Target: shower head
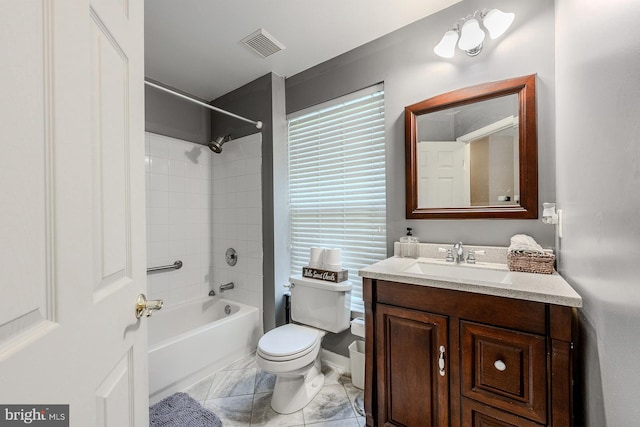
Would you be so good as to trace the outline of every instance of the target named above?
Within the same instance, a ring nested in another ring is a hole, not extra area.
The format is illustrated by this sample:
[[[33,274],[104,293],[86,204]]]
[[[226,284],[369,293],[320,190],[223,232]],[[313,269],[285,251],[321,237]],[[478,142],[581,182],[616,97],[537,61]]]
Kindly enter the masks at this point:
[[[218,154],[222,152],[222,148],[223,144],[231,140],[231,135],[229,134],[225,136],[220,136],[215,139],[216,140],[209,142],[208,146],[213,152]]]

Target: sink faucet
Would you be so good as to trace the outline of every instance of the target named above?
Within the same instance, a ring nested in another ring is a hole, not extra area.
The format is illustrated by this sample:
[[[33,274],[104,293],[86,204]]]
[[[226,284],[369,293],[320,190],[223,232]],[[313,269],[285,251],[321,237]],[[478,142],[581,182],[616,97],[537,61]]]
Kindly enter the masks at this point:
[[[464,250],[462,242],[459,242],[453,245],[453,255],[455,263],[459,263],[464,262]]]

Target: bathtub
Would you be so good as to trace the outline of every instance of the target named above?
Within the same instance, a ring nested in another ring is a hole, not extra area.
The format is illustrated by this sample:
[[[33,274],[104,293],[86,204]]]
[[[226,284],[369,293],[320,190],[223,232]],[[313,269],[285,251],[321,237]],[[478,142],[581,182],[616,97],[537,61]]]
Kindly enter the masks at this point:
[[[208,297],[158,311],[149,319],[148,332],[149,395],[151,404],[175,392],[180,391],[233,362],[255,351],[262,331],[258,308],[228,300]],[[225,313],[225,307],[230,313]]]

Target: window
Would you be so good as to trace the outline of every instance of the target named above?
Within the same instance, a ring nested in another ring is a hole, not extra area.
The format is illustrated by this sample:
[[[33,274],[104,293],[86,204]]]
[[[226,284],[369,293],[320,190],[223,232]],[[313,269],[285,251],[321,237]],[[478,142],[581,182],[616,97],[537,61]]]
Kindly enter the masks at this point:
[[[357,273],[359,269],[386,258],[386,190],[385,167],[384,95],[382,84],[291,115],[288,121],[291,272],[297,275],[301,274],[303,266],[308,266],[310,247],[342,248],[342,268],[349,270],[349,279],[354,285],[352,292],[352,310],[363,311],[362,290],[362,280]]]

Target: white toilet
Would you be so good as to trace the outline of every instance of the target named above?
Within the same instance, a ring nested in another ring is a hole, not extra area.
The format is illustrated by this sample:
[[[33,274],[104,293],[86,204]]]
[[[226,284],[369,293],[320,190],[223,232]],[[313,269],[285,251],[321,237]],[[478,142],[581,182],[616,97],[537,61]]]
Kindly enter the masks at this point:
[[[256,356],[257,365],[263,370],[277,376],[271,403],[272,408],[278,413],[287,414],[295,412],[306,406],[320,390],[324,383],[324,376],[321,371],[320,352],[322,339],[327,331],[335,333],[342,332],[350,327],[350,314],[351,282],[333,283],[294,275],[290,278],[291,288],[291,317],[294,323],[284,325],[267,332],[259,341]]]

